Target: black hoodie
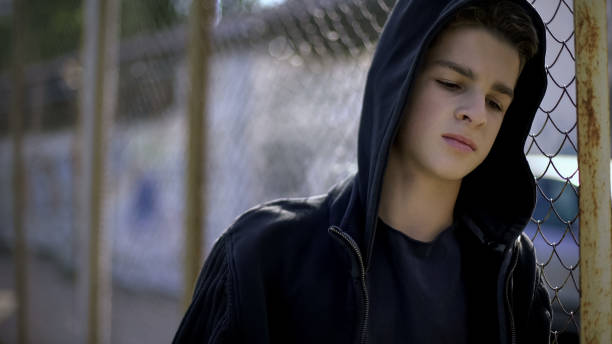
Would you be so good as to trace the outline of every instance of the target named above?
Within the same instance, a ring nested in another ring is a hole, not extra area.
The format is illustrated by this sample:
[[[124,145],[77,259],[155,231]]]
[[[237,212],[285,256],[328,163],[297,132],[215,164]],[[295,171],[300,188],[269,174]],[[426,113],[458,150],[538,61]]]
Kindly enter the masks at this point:
[[[399,0],[390,14],[378,44],[369,72],[364,97],[358,141],[358,172],[322,196],[302,199],[283,199],[261,205],[246,212],[219,238],[205,263],[198,280],[192,302],[175,336],[174,343],[367,343],[380,342],[370,334],[395,330],[370,326],[382,326],[402,312],[392,309],[370,320],[371,299],[369,278],[377,256],[374,248],[380,192],[390,146],[397,132],[403,109],[415,76],[415,71],[429,44],[453,13],[459,8],[475,1]],[[461,229],[463,245],[469,253],[464,259],[467,288],[469,342],[530,343],[548,343],[551,317],[550,301],[536,270],[533,246],[527,237],[521,234],[531,215],[535,202],[535,183],[522,149],[532,121],[546,89],[545,54],[545,28],[536,11],[524,0],[516,0],[532,16],[540,41],[537,55],[527,62],[516,84],[514,97],[492,149],[483,163],[463,180],[455,210],[456,223]],[[391,297],[399,294],[393,281],[377,280],[377,285]],[[399,331],[385,336],[385,342],[404,342]]]

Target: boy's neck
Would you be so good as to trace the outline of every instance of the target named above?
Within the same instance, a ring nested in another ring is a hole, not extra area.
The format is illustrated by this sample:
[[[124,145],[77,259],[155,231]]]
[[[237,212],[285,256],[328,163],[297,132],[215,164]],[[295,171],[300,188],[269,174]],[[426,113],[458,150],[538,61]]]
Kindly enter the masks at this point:
[[[454,207],[462,180],[452,181],[436,178],[401,162],[395,154],[391,152],[383,181],[378,216],[387,224],[414,239],[425,242],[433,241],[438,235],[452,224]]]

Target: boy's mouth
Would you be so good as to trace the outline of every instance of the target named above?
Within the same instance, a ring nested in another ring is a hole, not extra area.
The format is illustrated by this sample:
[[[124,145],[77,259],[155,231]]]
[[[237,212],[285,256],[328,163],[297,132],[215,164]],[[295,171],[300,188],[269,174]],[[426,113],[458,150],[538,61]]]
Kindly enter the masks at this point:
[[[463,136],[456,134],[448,133],[441,135],[447,143],[456,148],[463,151],[470,152],[476,151],[477,147],[475,143],[471,140]]]

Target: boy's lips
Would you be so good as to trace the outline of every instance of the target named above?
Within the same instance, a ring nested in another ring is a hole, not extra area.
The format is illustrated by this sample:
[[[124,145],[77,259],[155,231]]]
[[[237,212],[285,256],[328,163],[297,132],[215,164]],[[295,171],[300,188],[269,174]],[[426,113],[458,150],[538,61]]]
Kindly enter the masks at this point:
[[[471,140],[461,135],[449,133],[446,133],[441,136],[448,142],[448,143],[456,147],[456,148],[468,151],[476,151],[477,147],[475,143]]]

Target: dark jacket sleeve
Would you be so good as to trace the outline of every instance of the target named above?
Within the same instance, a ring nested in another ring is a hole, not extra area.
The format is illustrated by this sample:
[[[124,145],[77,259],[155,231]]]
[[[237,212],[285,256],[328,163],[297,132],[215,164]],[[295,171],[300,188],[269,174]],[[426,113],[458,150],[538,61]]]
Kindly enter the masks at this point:
[[[228,235],[223,235],[214,246],[203,267],[198,278],[191,304],[188,309],[175,335],[173,343],[229,343],[234,342],[231,337],[234,332],[232,328],[231,273],[228,251]]]
[[[532,343],[550,343],[550,335],[552,319],[552,310],[550,300],[543,281],[541,277],[541,273],[539,270],[536,274],[536,281],[533,300],[528,321],[528,333],[530,333],[533,340]]]
[[[552,312],[551,305],[548,293],[542,277],[542,272],[538,267],[536,261],[535,249],[530,239],[523,233],[517,242],[520,254],[518,263],[513,278],[514,291],[513,300],[516,324],[519,330],[518,342],[526,343],[549,344],[551,325],[552,321],[551,316]]]

